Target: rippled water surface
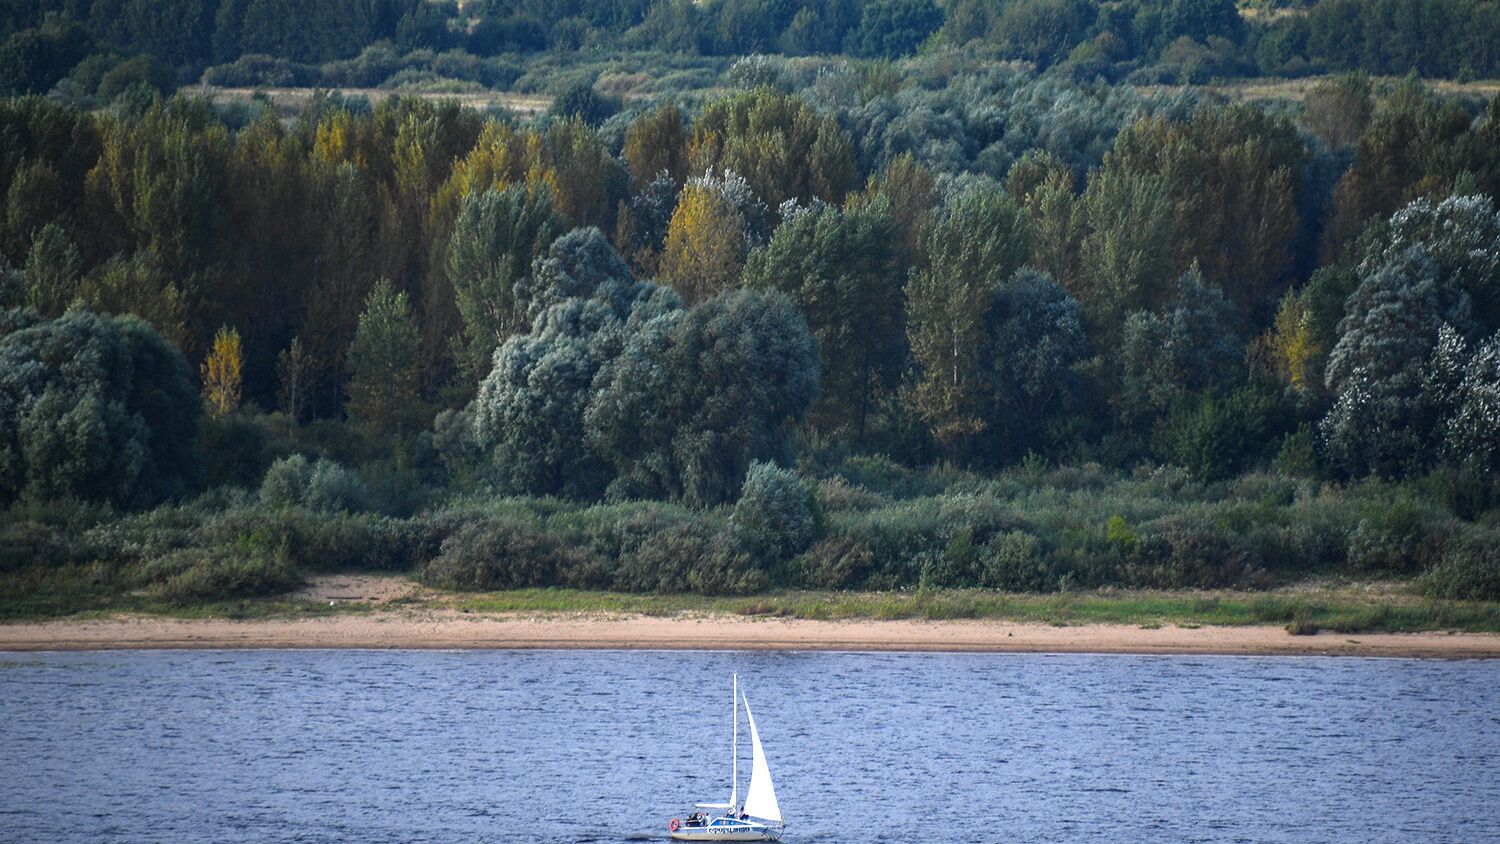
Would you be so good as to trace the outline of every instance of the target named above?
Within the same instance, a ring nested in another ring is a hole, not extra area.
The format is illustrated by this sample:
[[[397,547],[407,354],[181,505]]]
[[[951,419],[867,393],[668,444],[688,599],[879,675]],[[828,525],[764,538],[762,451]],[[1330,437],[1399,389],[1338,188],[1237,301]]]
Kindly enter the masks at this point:
[[[0,655],[0,841],[604,842],[665,839],[666,821],[696,801],[728,798],[728,674],[738,670],[757,715],[792,842],[1500,841],[1500,662],[1103,656],[605,652],[199,651]]]

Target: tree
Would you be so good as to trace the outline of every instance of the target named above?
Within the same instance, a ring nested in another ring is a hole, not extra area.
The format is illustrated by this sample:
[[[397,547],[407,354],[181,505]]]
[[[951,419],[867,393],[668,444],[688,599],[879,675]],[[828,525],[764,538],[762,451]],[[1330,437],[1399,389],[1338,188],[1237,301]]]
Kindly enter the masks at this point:
[[[689,137],[683,115],[676,106],[667,105],[638,117],[626,131],[623,152],[633,186],[639,190],[665,172],[679,184],[687,177],[687,146]]]
[[[545,135],[546,152],[550,163],[555,204],[559,214],[575,227],[595,226],[605,230],[612,230],[617,203],[627,194],[628,179],[624,169],[605,147],[598,134],[580,119],[575,117],[551,123]]]
[[[15,311],[0,335],[0,506],[9,506],[22,497],[38,500],[61,498],[109,502],[121,507],[144,507],[193,492],[201,481],[202,469],[196,447],[202,411],[185,358],[135,317],[107,317],[76,308],[54,321]]]
[[[1179,272],[1197,262],[1206,279],[1222,288],[1243,313],[1253,313],[1279,295],[1290,274],[1299,221],[1297,192],[1309,155],[1291,123],[1250,106],[1200,106],[1187,122],[1144,118],[1122,130],[1097,179],[1112,175],[1109,171],[1160,177],[1166,192],[1171,272]]]
[[[239,332],[224,325],[215,335],[209,352],[202,363],[200,371],[204,400],[211,414],[222,419],[240,405],[242,390],[243,351]]]
[[[1126,422],[1141,423],[1165,413],[1178,399],[1229,380],[1241,358],[1241,343],[1237,335],[1234,311],[1217,288],[1208,284],[1195,267],[1178,279],[1174,298],[1160,311],[1136,311],[1125,320],[1120,358],[1120,406]]]
[[[746,248],[743,218],[721,194],[699,184],[689,184],[682,191],[669,225],[660,263],[661,278],[676,290],[688,304],[695,304],[737,285]]]
[[[301,421],[308,408],[310,381],[313,365],[300,337],[294,337],[287,349],[281,351],[277,356],[278,406],[294,427]]]
[[[907,261],[916,261],[920,251],[920,230],[928,212],[938,201],[934,175],[908,152],[895,157],[882,171],[871,176],[866,191],[850,197],[848,201],[852,210],[885,199],[900,242],[900,256]]]
[[[1448,197],[1440,201],[1419,197],[1362,236],[1363,254],[1359,267],[1362,274],[1370,274],[1417,246],[1421,247],[1445,282],[1468,295],[1480,327],[1489,331],[1500,327],[1500,214],[1495,209],[1493,199],[1482,195]]]
[[[984,414],[989,451],[998,462],[1016,459],[1030,451],[1043,452],[1047,423],[1077,406],[1083,394],[1083,382],[1075,367],[1089,355],[1090,350],[1079,304],[1046,274],[1024,267],[996,292],[987,317],[988,346],[982,366],[988,401]]]
[[[5,196],[3,240],[0,245],[10,255],[24,255],[42,227],[64,219],[70,207],[77,203],[76,186],[65,185],[61,174],[45,159],[22,160],[12,175]]]
[[[910,54],[943,23],[943,12],[930,0],[873,0],[864,6],[859,26],[847,35],[846,48],[857,55],[868,57],[897,58]]]
[[[317,371],[316,388],[309,394],[313,414],[336,414],[341,401],[346,373],[346,357],[357,327],[358,318],[369,288],[378,274],[381,220],[389,206],[377,199],[354,164],[344,163],[331,166],[323,164],[313,166],[312,217],[323,222],[316,246],[316,273],[306,294],[306,312],[301,322],[307,329],[303,337]]]
[[[1455,102],[1440,100],[1417,80],[1408,80],[1384,100],[1356,145],[1354,160],[1337,184],[1333,193],[1334,211],[1325,227],[1322,249],[1325,256],[1335,256],[1346,242],[1358,236],[1372,217],[1384,217],[1419,195],[1446,194],[1458,174],[1459,162],[1455,153],[1464,148],[1463,140],[1472,126],[1472,116]]]
[[[368,295],[349,354],[351,375],[347,408],[350,418],[375,442],[392,435],[399,436],[414,429],[424,413],[420,398],[419,338],[405,291],[396,291],[387,280],[381,279]]]
[[[228,131],[204,102],[176,98],[152,105],[136,122],[104,122],[102,151],[85,184],[85,199],[96,211],[93,229],[80,232],[80,242],[99,243],[105,254],[149,248],[170,279],[207,278],[224,242],[228,242],[226,180],[230,143]],[[206,336],[213,323],[196,326]]]
[[[570,87],[554,99],[548,113],[558,118],[577,118],[589,126],[596,127],[617,112],[620,106],[617,100],[602,96],[597,92],[592,84],[581,82]]]
[[[1362,73],[1347,73],[1319,82],[1308,91],[1303,102],[1303,121],[1329,148],[1336,149],[1351,146],[1357,142],[1369,124],[1373,110],[1370,78]]]
[[[1022,202],[1027,211],[1033,233],[1030,263],[1034,267],[1049,274],[1067,289],[1079,290],[1079,277],[1082,272],[1077,215],[1074,210],[1078,204],[1073,169],[1051,152],[1032,150],[1016,161],[1007,174],[1005,182],[1007,191]]]
[[[1468,357],[1451,399],[1452,409],[1443,428],[1443,449],[1445,458],[1450,464],[1468,469],[1481,477],[1500,471],[1500,331],[1481,343]]]
[[[635,194],[620,212],[614,241],[627,255],[631,263],[646,275],[655,275],[672,217],[678,205],[682,184],[664,170]]]
[[[668,290],[634,280],[621,259],[610,248],[597,229],[579,229],[555,240],[546,259],[540,261],[522,298],[528,311],[536,313],[529,332],[511,337],[501,346],[472,406],[474,442],[484,456],[487,476],[501,490],[510,494],[556,495],[586,499],[599,498],[614,475],[611,467],[586,440],[585,413],[593,396],[596,374],[622,349],[629,325],[680,309],[680,300]]]
[[[81,263],[78,251],[63,229],[58,225],[48,223],[36,235],[23,268],[27,303],[47,318],[60,316],[75,300],[81,272]]]
[[[1165,179],[1156,176],[1119,171],[1109,166],[1107,158],[1105,167],[1091,178],[1077,208],[1076,224],[1081,233],[1078,260],[1082,263],[1072,292],[1082,305],[1092,332],[1108,347],[1119,336],[1126,313],[1156,305],[1165,297],[1165,282],[1172,274],[1170,210]],[[1063,274],[1064,281],[1073,274]]]
[[[1020,0],[1006,5],[993,31],[1005,55],[1033,62],[1044,68],[1066,58],[1069,52],[1084,39],[1098,12],[1096,5],[1080,0]]]
[[[1319,386],[1322,362],[1327,350],[1318,334],[1306,300],[1301,293],[1288,293],[1280,304],[1267,340],[1276,374],[1292,389],[1304,392]]]
[[[1438,440],[1433,435],[1450,409],[1450,388],[1432,376],[1456,372],[1458,365],[1434,365],[1461,357],[1461,352],[1438,344],[1447,329],[1449,347],[1462,344],[1464,335],[1472,331],[1469,296],[1447,279],[1421,246],[1413,246],[1365,276],[1347,303],[1337,342],[1329,356],[1325,380],[1336,401],[1319,428],[1332,463],[1350,474],[1398,477],[1428,468],[1437,456]]]
[[[166,277],[149,251],[129,256],[117,255],[94,268],[79,285],[78,297],[88,309],[99,313],[132,314],[146,321],[161,336],[179,348],[186,348],[191,339],[188,327],[189,312],[187,298],[183,290]]]
[[[744,272],[745,285],[752,289],[777,289],[787,294],[802,312],[818,343],[823,390],[811,416],[812,421],[830,432],[852,432],[856,442],[863,443],[877,393],[896,387],[905,358],[902,292],[896,254],[897,233],[888,202],[882,198],[842,213],[831,207],[799,212],[783,222],[767,245],[752,252]]]
[[[789,200],[840,202],[857,183],[858,175],[852,139],[833,117],[820,116],[797,97],[763,88],[736,94],[705,105],[694,125],[689,160],[692,173],[732,171],[745,177],[756,196],[773,208]]]
[[[519,281],[530,271],[533,260],[542,255],[564,226],[553,212],[549,195],[518,184],[499,191],[492,189],[465,198],[448,244],[448,274],[453,286],[464,328],[463,336],[454,346],[462,370],[476,379],[488,370],[493,352],[507,337],[526,328],[525,315],[516,310],[515,290]]]
[[[923,239],[927,267],[913,273],[906,287],[909,344],[920,374],[912,392],[916,407],[936,438],[952,452],[964,452],[986,426],[981,406],[984,387],[980,368],[986,339],[985,321],[996,289],[1019,268],[1029,254],[1029,234],[1023,212],[1009,196],[992,187],[976,186],[961,193],[935,215]]]
[[[531,273],[518,281],[514,291],[515,310],[525,324],[531,325],[550,307],[571,299],[601,298],[611,304],[622,318],[630,309],[629,298],[641,292],[629,268],[596,227],[574,229],[554,240],[544,254],[534,260]]]
[[[784,296],[737,289],[686,311],[670,310],[638,323],[620,352],[600,370],[585,418],[589,443],[616,473],[607,493],[612,498],[672,498],[696,507],[713,506],[736,498],[752,462],[786,460],[792,433],[810,409],[819,388],[816,345],[794,306]]]

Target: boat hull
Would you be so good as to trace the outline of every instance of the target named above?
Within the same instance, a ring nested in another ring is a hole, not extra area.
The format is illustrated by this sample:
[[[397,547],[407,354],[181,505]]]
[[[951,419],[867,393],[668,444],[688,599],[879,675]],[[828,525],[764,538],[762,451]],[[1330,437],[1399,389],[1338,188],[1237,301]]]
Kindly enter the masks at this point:
[[[691,828],[682,828],[670,834],[671,839],[682,841],[780,841],[781,830],[770,828],[742,829]]]

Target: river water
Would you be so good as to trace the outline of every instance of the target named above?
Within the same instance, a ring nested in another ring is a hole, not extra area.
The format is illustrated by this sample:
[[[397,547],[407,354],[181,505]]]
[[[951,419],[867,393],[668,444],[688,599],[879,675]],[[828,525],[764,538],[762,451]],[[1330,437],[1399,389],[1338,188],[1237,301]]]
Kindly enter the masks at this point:
[[[434,651],[156,651],[0,655],[0,842],[603,842],[665,840],[668,818],[686,814],[692,801],[728,798],[729,674],[737,670],[757,717],[792,842],[1469,842],[1500,840],[1500,661],[1034,655]],[[743,740],[741,795],[749,772],[749,740]]]

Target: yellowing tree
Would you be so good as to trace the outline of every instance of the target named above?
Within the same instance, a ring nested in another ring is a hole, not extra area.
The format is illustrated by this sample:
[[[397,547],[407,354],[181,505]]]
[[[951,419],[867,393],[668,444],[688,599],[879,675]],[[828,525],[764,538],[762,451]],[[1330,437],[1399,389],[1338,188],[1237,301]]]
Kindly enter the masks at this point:
[[[203,362],[200,370],[203,394],[209,411],[213,416],[222,418],[238,407],[241,402],[243,354],[241,339],[237,331],[226,326],[221,328],[215,335],[210,352]]]
[[[1279,375],[1291,386],[1299,390],[1305,390],[1315,385],[1320,361],[1326,351],[1318,338],[1305,302],[1301,296],[1287,295],[1278,310],[1269,339],[1271,355]]]
[[[660,264],[661,278],[672,286],[688,304],[696,304],[736,285],[742,269],[745,244],[741,217],[722,195],[704,187],[690,184],[683,191],[670,223]]]

